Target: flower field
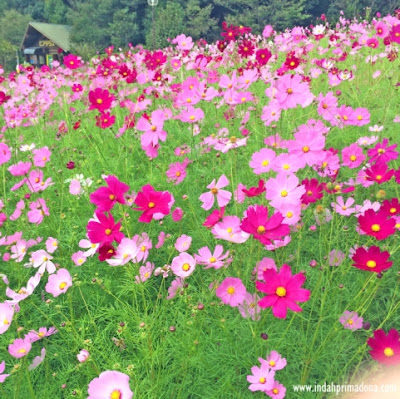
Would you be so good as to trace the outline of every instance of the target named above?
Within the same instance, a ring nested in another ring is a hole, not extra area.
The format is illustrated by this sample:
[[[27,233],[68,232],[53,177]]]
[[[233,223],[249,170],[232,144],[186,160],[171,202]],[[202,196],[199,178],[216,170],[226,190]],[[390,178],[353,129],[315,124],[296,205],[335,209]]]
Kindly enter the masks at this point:
[[[183,34],[171,40],[171,47],[151,52],[139,46],[124,51],[109,47],[103,55],[84,63],[76,54],[65,56],[63,64],[36,69],[26,66],[8,75],[0,69],[0,112],[2,116],[0,147],[0,254],[0,398],[87,398],[92,399],[169,398],[325,398],[326,393],[294,392],[298,384],[355,383],[386,374],[400,365],[400,241],[399,162],[400,124],[400,12],[370,22],[344,19],[331,27],[324,18],[313,28],[296,27],[280,34],[267,24],[261,36],[254,35],[249,27],[223,24],[221,40],[215,43],[195,42]]]

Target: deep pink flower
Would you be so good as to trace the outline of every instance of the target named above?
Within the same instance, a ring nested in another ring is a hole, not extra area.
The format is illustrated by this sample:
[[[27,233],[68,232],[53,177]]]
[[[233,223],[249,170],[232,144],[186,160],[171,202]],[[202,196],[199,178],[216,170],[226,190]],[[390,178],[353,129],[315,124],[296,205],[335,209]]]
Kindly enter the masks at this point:
[[[115,99],[115,98],[112,94],[111,95],[107,89],[96,88],[96,89],[89,92],[89,99],[91,106],[90,104],[89,110],[97,109],[98,111],[102,113],[107,110],[111,108],[112,103]]]
[[[222,219],[224,215],[225,207],[221,207],[219,210],[217,209],[214,210],[210,215],[206,217],[205,221],[203,224],[204,227],[211,228]]]
[[[369,149],[367,155],[371,158],[367,161],[371,163],[374,162],[380,162],[387,163],[392,160],[398,159],[399,153],[395,149],[399,144],[394,144],[389,147],[389,140],[386,138],[384,138],[381,143],[376,144],[374,148]]]
[[[255,205],[248,208],[246,212],[246,216],[242,221],[240,227],[243,231],[253,235],[255,239],[259,240],[263,245],[271,244],[271,240],[279,239],[291,233],[288,225],[282,224],[283,218],[282,214],[278,212],[273,215],[269,220],[268,217],[268,208],[261,205]]]
[[[318,182],[318,180],[314,178],[312,179],[305,179],[302,181],[302,185],[303,185],[306,191],[301,198],[301,202],[304,204],[314,203],[315,202],[323,197],[323,184]]]
[[[373,246],[369,248],[360,247],[355,250],[355,252],[351,258],[355,262],[351,265],[361,270],[369,271],[379,273],[384,270],[388,269],[392,266],[393,262],[389,261],[390,255],[388,251],[381,252],[379,247]]]
[[[8,162],[11,158],[11,152],[7,144],[3,143],[0,143],[0,165],[1,165]]]
[[[73,70],[78,68],[81,66],[81,62],[80,58],[75,55],[71,54],[68,55],[63,58],[64,64],[68,69],[72,69]]]
[[[187,173],[186,172],[187,165],[192,162],[187,158],[185,158],[185,159],[182,163],[178,162],[169,164],[169,168],[166,172],[166,176],[170,179],[168,180],[174,182],[174,184],[178,184],[182,182],[186,177]]]
[[[110,211],[113,207],[116,202],[121,204],[125,204],[125,199],[124,195],[129,189],[128,185],[118,180],[117,176],[109,176],[105,178],[108,187],[101,187],[94,192],[90,194],[90,202],[95,204],[97,206],[97,210],[104,212]]]
[[[301,312],[302,310],[295,302],[305,302],[309,300],[311,292],[308,290],[301,288],[306,279],[305,275],[301,273],[292,276],[291,267],[285,264],[280,269],[279,273],[272,269],[269,269],[263,273],[265,283],[262,283],[256,280],[256,287],[258,290],[267,294],[268,295],[259,301],[259,306],[264,308],[271,307],[274,317],[285,319],[287,314],[287,308],[295,312]]]
[[[242,188],[242,192],[244,193],[246,197],[253,197],[261,195],[264,192],[266,192],[265,183],[263,179],[260,179],[257,187],[251,187],[247,190],[246,188]]]
[[[366,180],[374,182],[381,184],[390,180],[393,176],[395,172],[394,169],[392,169],[388,170],[388,164],[386,163],[377,161],[377,162],[367,169],[365,169]]]
[[[98,222],[93,220],[88,222],[87,228],[87,232],[89,240],[93,243],[110,244],[115,240],[119,243],[124,237],[124,233],[120,232],[121,224],[119,221],[116,225],[113,217],[110,212],[108,217],[102,212],[96,212],[96,217],[98,218]]]
[[[342,150],[342,154],[343,164],[348,167],[352,169],[352,168],[356,168],[361,165],[362,161],[363,163],[365,159],[362,148],[357,145],[357,144],[354,143],[347,147],[346,147]]]
[[[358,220],[359,224],[359,228],[367,234],[367,235],[375,237],[377,240],[381,240],[385,239],[391,235],[395,233],[395,226],[396,222],[393,218],[387,219],[387,214],[383,211],[375,212],[372,208],[365,211],[364,215],[359,216]]]
[[[133,208],[134,210],[143,211],[142,215],[137,219],[141,222],[148,223],[153,219],[153,215],[157,213],[164,215],[168,215],[170,212],[170,207],[169,205],[172,199],[171,194],[166,191],[161,192],[157,191],[150,185],[145,185],[139,193],[138,193],[134,202],[139,208]]]
[[[183,215],[183,210],[181,208],[177,207],[178,208],[175,208],[171,215],[174,222],[178,222],[182,219]]]
[[[399,332],[395,329],[391,329],[387,334],[381,329],[374,331],[374,338],[369,338],[366,343],[373,349],[369,353],[371,354],[372,358],[380,363],[387,365],[395,365],[400,364],[400,339]]]

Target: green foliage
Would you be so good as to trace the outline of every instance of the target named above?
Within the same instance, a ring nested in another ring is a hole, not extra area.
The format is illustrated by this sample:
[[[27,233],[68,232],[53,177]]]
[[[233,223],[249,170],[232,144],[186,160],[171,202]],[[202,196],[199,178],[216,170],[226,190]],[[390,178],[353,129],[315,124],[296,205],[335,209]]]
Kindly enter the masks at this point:
[[[127,8],[116,10],[113,16],[113,22],[109,26],[111,36],[111,40],[112,44],[118,47],[127,47],[128,43],[133,42],[139,42],[139,34],[140,28],[137,22],[137,12],[132,12]]]
[[[20,47],[23,37],[28,25],[28,23],[31,19],[31,15],[24,15],[19,12],[15,10],[6,10],[0,18],[0,37],[5,40],[14,45]]]
[[[219,28],[217,25],[217,21],[215,18],[211,18],[213,7],[212,3],[206,6],[202,6],[199,0],[189,0],[186,7],[185,14],[185,27],[184,34],[191,36],[194,40],[205,37],[210,38],[219,34]]]
[[[44,16],[46,20],[50,23],[59,24],[66,24],[66,14],[68,10],[67,6],[60,0],[45,0],[44,9]]]
[[[169,45],[167,39],[176,37],[178,34],[182,33],[182,29],[184,21],[184,11],[178,4],[174,3],[167,3],[166,7],[161,9],[157,9],[157,14],[155,20],[155,26],[154,30],[155,36],[155,48],[160,48],[165,47]],[[152,28],[150,25],[148,32],[146,36],[146,43],[150,48],[153,44],[153,35]]]

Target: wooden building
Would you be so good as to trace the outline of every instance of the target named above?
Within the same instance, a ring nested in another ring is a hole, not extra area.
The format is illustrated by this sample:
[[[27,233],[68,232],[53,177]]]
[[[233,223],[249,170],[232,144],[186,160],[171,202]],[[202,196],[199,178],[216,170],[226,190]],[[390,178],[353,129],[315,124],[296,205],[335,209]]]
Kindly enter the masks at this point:
[[[52,60],[62,61],[63,56],[69,52],[70,48],[70,42],[69,42],[71,27],[66,25],[60,25],[35,22],[30,22],[25,33],[21,46],[24,56],[24,61],[34,66],[51,65]]]

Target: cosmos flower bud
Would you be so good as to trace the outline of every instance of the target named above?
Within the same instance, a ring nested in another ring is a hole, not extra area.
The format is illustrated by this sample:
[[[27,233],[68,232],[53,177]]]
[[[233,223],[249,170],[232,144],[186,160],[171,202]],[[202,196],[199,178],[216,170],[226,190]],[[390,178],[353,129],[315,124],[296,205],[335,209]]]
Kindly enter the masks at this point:
[[[77,353],[77,358],[80,363],[84,363],[85,362],[89,359],[90,355],[90,354],[86,349],[82,349],[79,353],[78,355]]]

